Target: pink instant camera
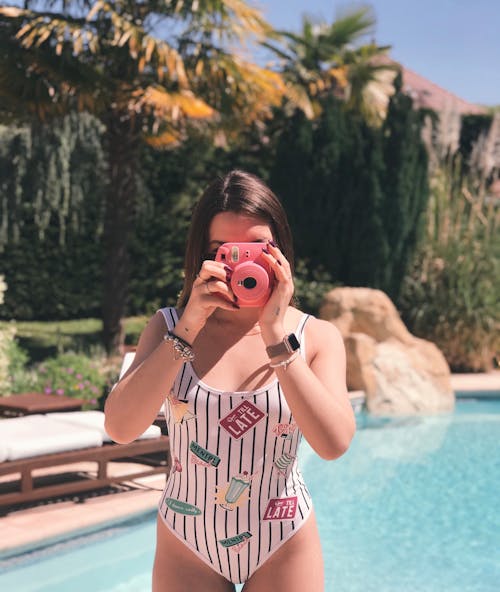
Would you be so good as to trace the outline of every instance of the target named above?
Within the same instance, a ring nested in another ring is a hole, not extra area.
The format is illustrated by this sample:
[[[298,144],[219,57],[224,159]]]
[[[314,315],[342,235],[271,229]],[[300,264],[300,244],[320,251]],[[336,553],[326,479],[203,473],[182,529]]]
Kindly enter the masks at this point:
[[[267,247],[265,243],[235,243],[223,243],[217,250],[215,260],[223,263],[232,269],[230,284],[233,293],[237,296],[240,307],[259,307],[264,305],[268,300],[272,290],[274,278],[274,274],[261,252]]]

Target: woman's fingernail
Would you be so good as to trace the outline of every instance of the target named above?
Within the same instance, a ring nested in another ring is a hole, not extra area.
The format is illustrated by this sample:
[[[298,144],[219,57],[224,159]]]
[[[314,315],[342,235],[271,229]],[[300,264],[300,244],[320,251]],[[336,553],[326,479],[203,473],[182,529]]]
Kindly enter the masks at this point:
[[[264,249],[263,247],[262,252],[266,254],[270,254],[269,250],[265,248]]]
[[[277,260],[277,262],[281,267],[282,265],[281,261]]]
[[[232,268],[228,267],[230,266],[224,265],[224,270],[227,272],[232,272]]]
[[[277,246],[274,241],[270,240],[268,241],[270,245],[276,248]]]
[[[226,282],[230,283],[231,275],[232,275],[230,271],[226,271]]]
[[[238,300],[238,299],[237,295],[234,295],[234,302],[237,302]]]
[[[232,303],[232,306],[237,309],[240,309],[240,306],[238,304],[234,303]]]

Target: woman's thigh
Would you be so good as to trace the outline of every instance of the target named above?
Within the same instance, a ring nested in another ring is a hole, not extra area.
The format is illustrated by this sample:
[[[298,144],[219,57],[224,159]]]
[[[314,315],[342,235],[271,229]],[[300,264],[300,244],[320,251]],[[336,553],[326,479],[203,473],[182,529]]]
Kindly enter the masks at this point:
[[[300,530],[277,550],[257,569],[244,586],[243,592],[324,592],[324,568],[320,540],[314,513],[312,513]]]
[[[157,522],[157,539],[153,573],[152,592],[234,592],[235,586],[205,563],[192,552],[188,547],[169,531],[159,516]]]

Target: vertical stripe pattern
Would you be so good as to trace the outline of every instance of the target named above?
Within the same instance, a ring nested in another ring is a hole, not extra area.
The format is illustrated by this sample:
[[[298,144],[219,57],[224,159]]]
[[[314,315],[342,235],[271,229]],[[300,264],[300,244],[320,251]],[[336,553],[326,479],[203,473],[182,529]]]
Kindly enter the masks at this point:
[[[312,507],[311,499],[297,464],[297,454],[301,436],[277,380],[263,388],[252,392],[229,393],[207,388],[196,376],[191,364],[185,363],[165,401],[165,414],[170,440],[172,467],[160,500],[159,512],[169,529],[215,570],[234,583],[245,582],[260,565],[304,523]],[[174,308],[161,309],[168,327],[172,331],[178,318]],[[304,314],[296,332],[301,344],[301,355],[305,356],[303,329],[308,316]]]

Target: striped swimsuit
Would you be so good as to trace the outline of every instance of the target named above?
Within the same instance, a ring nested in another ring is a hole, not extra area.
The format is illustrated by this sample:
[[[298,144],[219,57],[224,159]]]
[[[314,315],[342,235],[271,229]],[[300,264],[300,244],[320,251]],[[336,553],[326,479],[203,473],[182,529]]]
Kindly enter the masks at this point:
[[[234,583],[242,583],[304,524],[312,508],[311,498],[297,465],[297,451],[302,435],[294,421],[277,379],[265,387],[249,392],[223,392],[209,387],[197,377],[190,363],[184,363],[165,402],[165,413],[170,440],[171,468],[159,505],[160,516],[171,531],[216,571]],[[178,318],[174,308],[161,309],[169,329],[173,329]],[[296,332],[304,356],[304,325],[309,315],[303,315]]]

